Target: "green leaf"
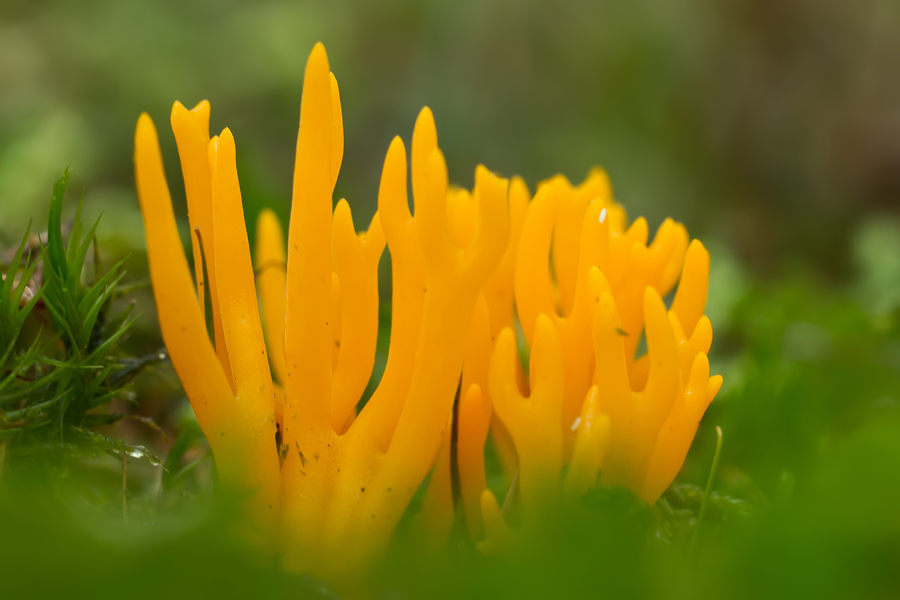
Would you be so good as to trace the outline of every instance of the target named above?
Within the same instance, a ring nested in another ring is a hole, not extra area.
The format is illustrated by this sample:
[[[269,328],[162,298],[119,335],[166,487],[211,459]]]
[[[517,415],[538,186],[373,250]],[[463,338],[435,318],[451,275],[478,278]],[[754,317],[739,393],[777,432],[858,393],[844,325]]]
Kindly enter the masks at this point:
[[[151,281],[148,277],[140,280],[129,282],[118,286],[113,299],[117,299],[125,296],[136,290],[147,288],[151,286]]]
[[[41,290],[37,291],[34,296],[24,307],[20,306],[22,296],[39,261],[26,264],[24,269],[19,273],[31,226],[30,221],[28,227],[0,286],[0,344],[5,350],[0,358],[0,367],[2,367],[13,350],[22,324],[37,302],[41,295]],[[19,277],[19,283],[14,287],[17,273]]]
[[[149,365],[157,362],[161,362],[166,360],[168,356],[164,349],[137,359],[124,359],[119,361],[119,366],[125,366],[111,375],[109,379],[109,383],[114,386],[124,384]]]
[[[0,288],[0,307],[6,308],[9,301],[16,272],[18,271],[30,231],[32,224],[29,220],[28,227],[11,263]],[[22,281],[26,281],[23,276]]]
[[[114,291],[118,282],[125,273],[124,271],[120,274],[110,290],[106,290],[106,286],[113,278],[117,276],[117,272],[128,258],[127,256],[123,258],[98,281],[94,284],[81,300],[78,306],[78,312],[84,314],[100,295],[105,293]]]
[[[60,307],[56,306],[53,302],[45,301],[45,306],[50,313],[53,320],[57,327],[62,330],[67,335],[72,347],[77,347],[76,337],[70,327],[67,320],[61,311]]]
[[[185,428],[173,444],[165,461],[162,477],[162,483],[163,489],[171,489],[176,482],[176,476],[180,473],[179,466],[184,456],[188,451],[202,435],[198,426],[194,425]]]
[[[715,453],[698,515],[693,530],[689,548],[689,554],[695,556],[699,538],[700,528],[706,514],[710,496],[716,477],[722,449],[723,437],[723,433],[720,426],[716,426],[717,439]]]
[[[70,231],[66,254],[67,262],[71,271],[75,251],[79,248],[81,236],[82,224],[81,216],[83,206],[84,192],[83,192],[77,208],[71,231]]]
[[[8,406],[12,404],[28,398],[40,397],[50,391],[52,384],[65,378],[69,373],[69,369],[54,369],[39,379],[19,386],[15,390],[0,396],[0,407]]]
[[[14,331],[18,332],[25,320],[39,300],[41,299],[44,288],[43,287],[36,291],[34,295],[20,310],[12,322]]]
[[[120,440],[109,438],[93,431],[78,427],[72,427],[71,430],[81,437],[81,441],[107,452],[120,456],[126,453],[129,457],[136,458],[147,458],[154,465],[158,466],[163,464],[162,460],[157,457],[144,446],[138,445],[126,444]]]
[[[108,286],[104,290],[96,299],[87,313],[83,315],[83,319],[78,337],[79,347],[83,348],[87,346],[95,323],[100,312],[103,306],[106,301],[114,291],[117,283],[121,280],[125,273],[123,272]],[[95,288],[102,284],[98,283]]]
[[[65,395],[65,393],[56,396],[49,400],[36,404],[18,410],[6,412],[2,419],[6,422],[15,422],[20,420],[44,416],[44,410],[53,406],[61,400]]]
[[[67,279],[67,284],[68,288],[74,291],[79,290],[80,286],[81,275],[83,271],[84,262],[90,245],[94,238],[94,234],[100,221],[100,217],[98,217],[82,244],[78,246],[76,252],[70,252],[69,265],[69,276]],[[70,238],[70,248],[74,246],[75,238]]]
[[[120,312],[105,323],[102,338],[104,339],[121,328],[131,315],[135,307],[135,302],[131,302]]]
[[[91,398],[85,405],[85,410],[96,408],[105,404],[122,393],[122,389],[118,389]]]
[[[207,454],[190,462],[180,469],[172,476],[168,478],[168,484],[165,489],[174,489],[193,471],[202,463],[210,459],[211,454]]]
[[[48,247],[49,263],[52,269],[64,280],[68,277],[68,268],[65,251],[62,239],[62,225],[61,218],[63,197],[66,189],[71,170],[67,166],[62,176],[54,185],[50,206],[48,229]]]
[[[44,269],[44,275],[46,283],[44,293],[45,305],[58,329],[66,333],[71,344],[77,348],[76,338],[74,334],[73,325],[75,325],[74,329],[79,329],[79,316],[66,287],[62,277],[52,269]],[[42,260],[46,266],[52,259],[51,248],[41,245]]]
[[[29,281],[33,275],[38,263],[36,260],[35,262],[29,265],[22,271],[19,283],[11,293],[8,298],[11,303],[9,314],[15,314],[19,309],[22,296],[27,286]],[[39,296],[40,294],[36,292],[35,296]]]
[[[124,335],[132,323],[136,320],[137,316],[132,316],[123,323],[122,327],[91,352],[87,360],[90,362],[96,361],[100,357],[105,356],[122,335]]]
[[[26,370],[31,367],[38,353],[39,349],[40,336],[38,335],[24,354],[14,365],[14,367],[6,377],[0,380],[0,393],[10,385]],[[0,365],[4,365],[13,349],[13,343],[9,343],[2,357],[0,357]]]

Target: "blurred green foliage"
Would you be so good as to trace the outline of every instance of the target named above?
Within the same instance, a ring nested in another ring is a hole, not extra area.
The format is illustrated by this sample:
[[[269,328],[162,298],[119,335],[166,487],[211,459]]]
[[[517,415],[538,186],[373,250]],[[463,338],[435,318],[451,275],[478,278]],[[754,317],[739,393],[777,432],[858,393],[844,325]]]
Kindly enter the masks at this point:
[[[597,163],[609,169],[618,195],[633,215],[646,214],[652,227],[668,215],[684,221],[694,235],[725,241],[739,258],[770,273],[779,269],[783,255],[802,255],[828,274],[847,275],[852,267],[846,247],[855,224],[875,209],[896,213],[900,189],[900,83],[895,75],[900,46],[900,5],[894,0],[634,0],[535,0],[385,1],[201,0],[144,2],[39,0],[4,0],[0,5],[0,229],[15,240],[30,218],[42,217],[44,191],[64,164],[73,164],[76,187],[90,190],[85,207],[91,217],[103,209],[110,236],[130,249],[143,247],[133,188],[132,138],[137,116],[147,110],[159,126],[173,197],[184,206],[174,141],[166,123],[174,99],[190,106],[205,98],[211,100],[213,132],[229,126],[237,139],[239,173],[250,227],[260,206],[270,205],[287,214],[304,63],[315,41],[324,41],[341,89],[346,139],[344,163],[336,194],[348,197],[360,227],[373,213],[383,158],[394,134],[409,141],[416,113],[424,104],[433,107],[453,182],[469,187],[478,161],[505,175],[521,173],[530,186],[560,171],[577,182]]]
[[[105,271],[100,261],[95,234],[99,219],[85,235],[81,218],[81,203],[64,242],[61,215],[69,174],[68,168],[53,187],[47,233],[40,235],[28,253],[40,256],[33,261],[24,256],[30,239],[27,233],[4,272],[4,281],[0,291],[0,340],[5,344],[0,367],[0,470],[38,464],[57,470],[67,468],[67,458],[105,454],[122,457],[133,456],[159,462],[146,448],[103,435],[95,428],[112,425],[129,415],[108,410],[113,398],[135,400],[129,383],[146,365],[166,359],[163,351],[140,359],[125,355],[119,345],[132,323],[133,302],[118,312],[111,311],[113,301],[124,295],[122,261]],[[47,327],[31,333],[29,342],[18,339],[33,312]],[[93,274],[89,279],[84,266],[90,247],[94,248]]]

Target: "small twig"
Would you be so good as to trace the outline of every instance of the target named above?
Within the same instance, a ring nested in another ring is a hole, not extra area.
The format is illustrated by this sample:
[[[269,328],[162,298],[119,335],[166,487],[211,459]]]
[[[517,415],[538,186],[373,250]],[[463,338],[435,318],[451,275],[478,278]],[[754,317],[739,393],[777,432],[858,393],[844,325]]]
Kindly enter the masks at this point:
[[[716,448],[713,461],[709,475],[699,513],[695,524],[690,543],[689,550],[689,555],[692,559],[696,554],[696,550],[699,537],[700,528],[705,515],[709,499],[715,480],[721,453],[723,438],[723,433],[721,427],[716,426],[717,437]]]
[[[4,471],[5,459],[6,452],[8,441],[4,439],[0,444],[0,476],[2,476]]]

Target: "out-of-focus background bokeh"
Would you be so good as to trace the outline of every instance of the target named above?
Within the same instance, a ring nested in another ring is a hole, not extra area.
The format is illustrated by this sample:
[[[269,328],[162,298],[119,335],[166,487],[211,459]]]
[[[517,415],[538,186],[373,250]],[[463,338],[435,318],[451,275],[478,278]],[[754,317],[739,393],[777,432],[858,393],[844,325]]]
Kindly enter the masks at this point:
[[[382,160],[394,134],[409,142],[416,114],[424,104],[433,108],[452,182],[470,188],[478,162],[504,175],[522,174],[533,192],[537,183],[559,172],[578,183],[595,164],[608,169],[617,199],[655,228],[667,215],[681,221],[713,251],[709,309],[716,335],[710,359],[726,383],[704,420],[679,482],[704,485],[712,458],[716,424],[726,431],[722,460],[699,580],[666,562],[626,564],[613,545],[559,556],[555,580],[540,579],[544,564],[497,592],[478,563],[453,563],[444,571],[422,567],[423,579],[444,582],[444,596],[560,595],[559,580],[597,590],[583,574],[599,568],[612,586],[638,581],[647,595],[709,597],[893,597],[899,587],[894,573],[900,551],[900,200],[900,4],[895,0],[694,0],[572,1],[500,0],[332,2],[205,0],[120,1],[0,0],[0,256],[20,239],[29,219],[45,229],[51,187],[67,164],[73,169],[64,215],[70,218],[83,188],[87,223],[104,213],[98,232],[102,253],[116,259],[126,254],[130,282],[146,277],[143,230],[133,183],[132,138],[138,114],[147,110],[159,129],[171,191],[187,237],[183,184],[168,116],[173,102],[211,101],[213,133],[230,126],[237,140],[239,172],[249,232],[261,207],[287,217],[304,63],[315,41],[324,42],[341,90],[346,149],[335,195],[349,199],[357,229],[365,227],[374,211]],[[314,581],[284,581],[220,542],[216,521],[189,508],[209,487],[211,464],[196,434],[184,468],[201,465],[170,491],[157,468],[134,460],[127,496],[147,522],[126,530],[46,516],[36,505],[3,504],[5,514],[23,510],[29,518],[0,520],[0,538],[21,540],[0,546],[0,577],[16,591],[71,596],[71,590],[42,576],[49,565],[78,583],[120,593],[138,578],[148,598],[168,591],[155,574],[183,575],[185,592],[258,595],[263,589],[318,590]],[[121,423],[116,433],[165,455],[192,424],[189,408],[172,370],[162,365],[136,382],[138,404],[116,407],[156,419],[168,438],[134,420]],[[152,298],[146,288],[133,293],[141,316],[126,344],[136,356],[161,347]],[[95,502],[119,512],[120,463],[104,463],[106,483],[85,485]],[[385,589],[418,572],[401,559]],[[188,497],[187,515],[164,516]],[[114,566],[100,582],[92,574],[100,564]],[[752,506],[752,518],[728,510]]]
[[[346,139],[345,156],[337,193],[348,197],[362,225],[373,212],[381,164],[392,135],[409,139],[417,111],[426,104],[433,108],[453,181],[469,187],[479,161],[501,174],[522,174],[530,185],[559,172],[578,182],[593,164],[608,168],[618,197],[633,215],[646,214],[652,227],[668,214],[686,223],[694,235],[722,241],[753,268],[769,275],[788,257],[802,256],[833,277],[845,276],[851,268],[847,249],[856,225],[870,214],[897,214],[900,200],[900,5],[893,0],[643,0],[624,2],[506,0],[443,2],[162,1],[158,2],[3,0],[0,15],[0,230],[12,236],[32,217],[43,219],[49,187],[66,163],[74,168],[73,189],[87,188],[86,204],[93,214],[104,210],[105,232],[140,248],[140,231],[131,160],[133,127],[140,112],[148,111],[160,128],[175,201],[184,202],[168,114],[175,99],[189,106],[205,98],[212,103],[212,130],[230,126],[238,142],[240,175],[250,222],[261,205],[274,205],[287,213],[303,69],[308,52],[318,39],[324,42],[341,88]]]

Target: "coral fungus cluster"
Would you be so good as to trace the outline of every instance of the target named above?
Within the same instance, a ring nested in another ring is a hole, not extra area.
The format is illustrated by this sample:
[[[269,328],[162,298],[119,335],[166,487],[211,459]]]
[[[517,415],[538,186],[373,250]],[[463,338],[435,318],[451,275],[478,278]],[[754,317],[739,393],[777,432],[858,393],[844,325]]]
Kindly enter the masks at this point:
[[[512,532],[486,484],[483,449],[490,435],[518,489],[522,527],[600,483],[625,486],[652,504],[680,470],[704,411],[722,383],[710,375],[707,357],[713,331],[704,313],[709,265],[708,252],[675,221],[665,220],[650,243],[644,218],[628,223],[603,171],[596,170],[578,187],[559,176],[539,184],[533,199],[522,179],[507,181],[479,165],[473,191],[451,187],[431,111],[423,109],[416,122],[409,156],[399,136],[391,142],[384,163],[376,213],[365,233],[355,232],[348,202],[331,198],[343,156],[343,130],[338,86],[321,45],[315,46],[305,71],[287,241],[273,213],[259,215],[254,265],[247,237],[231,131],[209,138],[209,103],[188,110],[176,101],[171,117],[184,177],[193,242],[196,290],[177,230],[154,124],[146,114],[139,118],[135,138],[136,177],[159,320],[170,356],[213,452],[222,484],[244,495],[248,537],[282,554],[286,568],[334,574],[356,567],[386,545],[418,487],[430,481],[418,522],[436,539],[446,539],[455,508],[450,494],[450,451],[455,447],[461,502],[470,534],[485,552],[499,552]],[[357,407],[372,374],[379,322],[378,265],[386,244],[392,260],[391,330],[386,369],[373,395],[357,415]],[[661,299],[679,284],[669,310]],[[414,212],[409,209],[406,188],[410,174]],[[637,358],[643,335],[647,352]]]

